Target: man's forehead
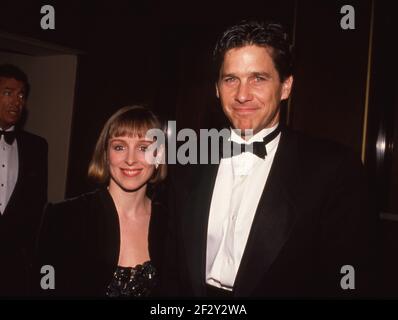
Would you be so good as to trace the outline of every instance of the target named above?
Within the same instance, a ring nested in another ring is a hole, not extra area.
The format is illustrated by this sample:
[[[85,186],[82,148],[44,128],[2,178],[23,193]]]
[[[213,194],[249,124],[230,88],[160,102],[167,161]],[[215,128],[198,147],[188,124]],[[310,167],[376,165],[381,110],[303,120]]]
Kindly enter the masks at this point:
[[[224,54],[223,64],[226,64],[226,62],[232,63],[236,63],[238,61],[249,63],[252,63],[258,61],[266,62],[271,63],[273,62],[272,53],[272,49],[267,48],[262,46],[252,45],[240,47],[230,49]]]
[[[274,53],[274,48],[270,46],[266,45],[250,44],[245,44],[245,45],[233,47],[225,51],[224,56],[224,60],[226,56],[232,54],[236,52],[250,50],[254,50],[259,51],[264,54],[268,55],[272,55],[273,51]]]
[[[262,46],[252,45],[248,45],[241,47],[233,48],[227,51],[225,54],[223,62],[221,66],[220,73],[225,74],[234,73],[238,71],[245,71],[245,73],[271,73],[276,72],[271,49]]]
[[[0,76],[0,86],[2,87],[6,87],[12,89],[19,89],[24,90],[25,88],[25,86],[23,82],[11,77],[4,77]]]

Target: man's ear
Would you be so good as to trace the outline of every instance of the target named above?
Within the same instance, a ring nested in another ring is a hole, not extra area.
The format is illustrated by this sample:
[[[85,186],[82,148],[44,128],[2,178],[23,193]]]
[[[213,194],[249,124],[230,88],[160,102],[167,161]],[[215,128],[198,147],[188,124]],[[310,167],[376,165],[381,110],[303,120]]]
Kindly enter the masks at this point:
[[[281,100],[284,100],[289,98],[293,84],[293,77],[292,75],[285,79],[285,80],[282,85]]]
[[[216,94],[217,98],[220,98],[219,93],[218,87],[218,83],[216,81],[215,86],[216,90]]]

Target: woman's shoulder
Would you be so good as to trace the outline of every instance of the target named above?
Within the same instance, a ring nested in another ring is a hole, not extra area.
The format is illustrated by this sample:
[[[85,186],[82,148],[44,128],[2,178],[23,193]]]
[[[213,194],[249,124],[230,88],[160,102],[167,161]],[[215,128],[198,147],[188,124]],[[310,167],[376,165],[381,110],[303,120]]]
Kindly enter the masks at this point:
[[[103,190],[99,189],[94,191],[85,193],[75,197],[64,200],[60,202],[52,203],[48,203],[45,210],[45,218],[52,220],[62,220],[74,218],[82,218],[89,213],[91,204],[101,197],[101,193],[103,193]]]
[[[84,205],[88,203],[94,198],[98,197],[101,192],[101,189],[97,189],[97,190],[81,194],[77,196],[66,199],[62,201],[52,203],[48,203],[48,206],[53,207],[51,208],[62,210],[62,209],[66,209],[75,208]]]
[[[79,242],[90,230],[91,222],[96,210],[93,204],[97,203],[100,197],[101,191],[97,190],[92,192],[87,193],[56,203],[49,203],[45,208],[41,223],[39,239],[41,243],[45,242],[47,246],[56,246],[74,242]]]

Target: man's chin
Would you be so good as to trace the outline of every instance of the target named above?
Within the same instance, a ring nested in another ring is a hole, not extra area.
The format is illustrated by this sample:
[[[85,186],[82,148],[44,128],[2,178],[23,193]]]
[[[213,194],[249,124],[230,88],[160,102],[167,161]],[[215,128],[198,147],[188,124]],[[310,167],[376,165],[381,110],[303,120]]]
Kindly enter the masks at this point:
[[[242,132],[242,136],[243,135],[245,134],[246,131],[249,135],[250,134],[254,132],[255,132],[254,126],[251,124],[247,124],[239,122],[235,122],[237,123],[233,123],[233,128]]]
[[[4,123],[2,123],[0,124],[0,128],[1,128],[5,130],[17,124],[18,122],[18,120],[14,121],[8,121]]]

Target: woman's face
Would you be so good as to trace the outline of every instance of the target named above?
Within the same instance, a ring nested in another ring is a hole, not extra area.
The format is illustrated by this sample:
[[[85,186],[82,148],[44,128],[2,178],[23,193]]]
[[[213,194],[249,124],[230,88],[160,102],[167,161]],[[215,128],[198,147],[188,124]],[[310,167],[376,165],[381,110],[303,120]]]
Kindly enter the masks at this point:
[[[145,155],[149,151],[148,148],[153,142],[152,140],[147,140],[143,137],[133,136],[135,137],[124,136],[119,137],[114,137],[109,140],[108,147],[108,158],[110,177],[110,186],[113,184],[128,192],[135,191],[146,185],[153,175],[155,169],[154,165],[147,162]]]

